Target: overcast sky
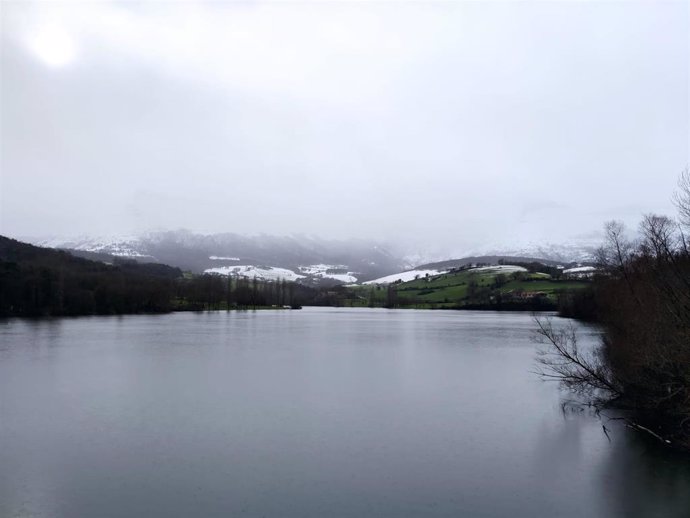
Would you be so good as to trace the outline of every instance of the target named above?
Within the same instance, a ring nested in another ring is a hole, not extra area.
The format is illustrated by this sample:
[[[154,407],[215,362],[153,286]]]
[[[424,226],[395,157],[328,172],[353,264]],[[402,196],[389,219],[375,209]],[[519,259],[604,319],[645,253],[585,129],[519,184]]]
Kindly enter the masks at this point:
[[[469,248],[507,241],[559,241],[598,230],[605,220],[616,218],[635,223],[644,212],[673,212],[670,200],[677,175],[689,162],[689,2],[330,2],[326,3],[56,2],[2,2],[0,234],[17,236],[129,234],[147,230],[186,228],[194,231],[285,234],[311,233],[327,237],[363,237],[419,243],[442,242]]]

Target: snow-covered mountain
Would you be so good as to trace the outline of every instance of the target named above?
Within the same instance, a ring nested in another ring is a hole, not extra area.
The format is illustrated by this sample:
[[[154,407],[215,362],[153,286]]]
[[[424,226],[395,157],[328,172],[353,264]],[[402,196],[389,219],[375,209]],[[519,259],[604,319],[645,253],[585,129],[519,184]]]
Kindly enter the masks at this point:
[[[594,253],[600,244],[599,240],[595,238],[576,238],[560,243],[537,242],[497,244],[490,245],[462,254],[469,256],[506,256],[536,258],[563,263],[588,262],[593,260]]]
[[[594,260],[594,253],[597,247],[596,245],[562,244],[552,244],[538,245],[534,244],[516,249],[493,250],[487,255],[511,255],[525,257],[534,257],[564,263],[570,263],[575,262],[580,263]]]
[[[351,283],[371,279],[399,271],[405,267],[403,259],[383,244],[361,239],[331,240],[302,235],[284,236],[272,236],[268,235],[246,236],[231,233],[217,234],[201,234],[182,230],[149,233],[142,236],[83,238],[32,240],[36,245],[67,249],[83,254],[104,254],[141,261],[164,263],[197,273],[203,272],[270,279],[278,278],[318,284]]]
[[[144,247],[139,237],[133,236],[104,236],[95,238],[87,236],[72,238],[52,238],[36,240],[27,240],[38,246],[66,249],[82,252],[87,252],[101,254],[106,254],[118,257],[138,259],[153,258],[147,254],[143,253]]]
[[[230,233],[216,234],[201,234],[183,230],[146,233],[138,236],[55,238],[29,241],[40,246],[68,249],[93,259],[106,260],[111,256],[146,262],[159,262],[197,273],[205,272],[224,275],[293,280],[309,284],[358,283],[381,279],[390,276],[407,277],[434,271],[441,271],[472,263],[494,264],[501,258],[512,260],[525,259],[547,261],[566,265],[590,261],[597,243],[593,240],[575,239],[567,243],[520,243],[489,245],[476,251],[451,255],[411,249],[404,251],[368,240],[332,240],[303,235],[281,236],[262,235],[248,236]]]

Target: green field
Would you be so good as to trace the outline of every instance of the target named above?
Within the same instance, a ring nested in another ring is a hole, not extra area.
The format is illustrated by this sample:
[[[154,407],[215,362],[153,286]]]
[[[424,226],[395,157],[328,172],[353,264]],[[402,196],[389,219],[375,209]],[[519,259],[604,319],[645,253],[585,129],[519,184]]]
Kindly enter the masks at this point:
[[[581,289],[590,282],[585,280],[553,279],[549,274],[524,272],[514,273],[503,273],[499,271],[475,270],[464,270],[393,284],[390,289],[386,286],[359,286],[348,288],[350,292],[349,305],[358,306],[386,306],[432,308],[447,308],[467,306],[496,305],[526,305],[538,302],[544,305],[556,305],[559,293]]]

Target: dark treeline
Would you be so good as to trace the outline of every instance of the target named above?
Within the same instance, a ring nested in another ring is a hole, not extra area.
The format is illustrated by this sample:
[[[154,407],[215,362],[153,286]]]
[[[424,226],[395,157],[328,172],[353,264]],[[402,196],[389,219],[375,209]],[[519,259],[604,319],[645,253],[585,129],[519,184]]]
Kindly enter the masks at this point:
[[[228,277],[224,277],[217,275],[200,275],[181,279],[176,284],[175,300],[177,309],[184,310],[213,310],[234,308],[285,307],[298,308],[305,304],[313,302],[316,293],[315,289],[285,280],[268,281],[255,279]]]
[[[574,333],[554,330],[550,325],[543,324],[540,333],[555,348],[542,359],[547,376],[555,376],[571,388],[594,395],[597,402],[614,402],[630,410],[632,425],[678,447],[690,450],[690,247],[687,240],[687,232],[690,228],[690,175],[686,172],[682,177],[676,199],[680,216],[678,222],[665,216],[647,215],[643,219],[636,239],[629,239],[622,224],[614,222],[606,224],[606,244],[599,250],[597,260],[600,272],[589,289],[572,296],[564,306],[567,314],[599,322],[605,333],[603,342],[595,355],[587,355],[578,348]]]
[[[557,306],[559,315],[563,317],[574,318],[589,322],[596,322],[600,319],[599,298],[597,295],[598,290],[601,284],[601,276],[597,276],[591,284],[589,284],[578,290],[570,290],[562,292],[558,297]]]
[[[272,306],[299,306],[315,298],[313,289],[284,281],[258,281],[246,279],[230,279],[214,275],[185,276],[180,269],[165,265],[114,259],[112,265],[73,256],[68,252],[38,247],[0,236],[0,316],[42,316],[170,312],[176,310],[220,309]]]

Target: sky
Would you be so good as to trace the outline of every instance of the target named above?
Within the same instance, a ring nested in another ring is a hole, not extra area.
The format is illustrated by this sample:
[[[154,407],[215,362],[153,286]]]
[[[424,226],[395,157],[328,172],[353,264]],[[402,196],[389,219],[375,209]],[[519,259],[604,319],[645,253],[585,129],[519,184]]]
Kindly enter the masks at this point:
[[[0,234],[19,237],[134,234],[152,230],[184,228],[203,233],[222,232],[283,234],[304,233],[336,238],[356,237],[470,249],[505,242],[560,242],[592,236],[611,218],[635,225],[644,212],[673,213],[671,199],[678,174],[689,164],[690,106],[690,2],[563,1],[518,2],[122,2],[2,2],[0,14]]]

